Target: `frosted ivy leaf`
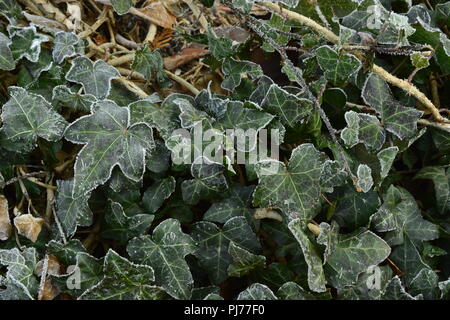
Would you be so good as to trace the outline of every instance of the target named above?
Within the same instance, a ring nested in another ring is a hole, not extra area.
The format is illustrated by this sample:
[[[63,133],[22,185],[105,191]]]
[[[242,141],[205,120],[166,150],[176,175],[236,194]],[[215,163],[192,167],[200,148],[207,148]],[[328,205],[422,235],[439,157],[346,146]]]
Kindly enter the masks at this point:
[[[214,121],[210,118],[207,113],[199,110],[194,107],[191,102],[191,99],[186,99],[179,98],[172,101],[179,107],[180,111],[179,117],[182,128],[193,128],[198,124],[203,122],[203,121],[211,123]]]
[[[328,300],[332,298],[329,292],[325,292],[320,294],[315,293],[313,294],[303,289],[301,286],[294,282],[286,282],[279,288],[276,294],[280,299],[285,300]]]
[[[428,56],[426,55],[422,52],[415,52],[410,55],[411,62],[413,66],[417,69],[421,69],[425,68],[429,66],[429,60],[431,56],[430,55]]]
[[[427,167],[420,170],[418,174],[415,177],[415,179],[430,179],[433,181],[435,193],[436,202],[439,213],[443,215],[446,213],[450,212],[450,169],[445,170],[445,168],[441,167]]]
[[[47,250],[48,254],[51,254],[57,257],[58,261],[65,265],[72,265],[76,263],[76,258],[79,253],[87,251],[86,250],[80,241],[81,240],[75,239],[71,239],[64,243],[52,240],[47,244]]]
[[[227,103],[227,107],[222,117],[217,123],[224,129],[241,129],[245,131],[253,129],[257,132],[261,129],[266,127],[272,120],[275,117],[267,113],[261,111],[257,109],[249,108],[249,106],[255,106],[253,103],[249,102],[244,103],[240,101],[230,101]]]
[[[216,119],[222,118],[227,109],[227,105],[230,99],[224,99],[217,97],[212,93],[210,88],[211,82],[210,82],[207,89],[201,90],[199,94],[195,97],[194,102],[196,108],[206,112],[207,114]]]
[[[131,116],[131,123],[145,122],[150,126],[156,128],[165,140],[169,138],[173,131],[180,128],[180,124],[179,115],[180,111],[178,107],[173,101],[180,98],[190,97],[182,94],[172,94],[165,99],[161,104],[157,104],[151,101],[145,100],[137,101],[129,105]]]
[[[396,146],[392,147],[389,147],[384,149],[377,153],[377,156],[379,160],[381,168],[380,175],[382,180],[387,177],[388,174],[391,168],[396,156],[400,149]]]
[[[53,110],[51,105],[41,96],[29,92],[23,88],[12,86],[8,88],[10,99],[4,104],[2,110],[3,128],[3,132],[8,140],[15,141],[25,141],[31,144],[35,144],[38,137],[42,138],[49,141],[56,141],[60,139],[67,124],[63,117]]]
[[[77,297],[81,295],[86,291],[101,281],[104,275],[103,270],[104,259],[98,259],[85,252],[77,252],[74,263],[69,266],[66,271],[66,274],[56,275],[52,276],[52,283],[62,291],[68,293],[73,296]]]
[[[130,216],[126,215],[121,204],[113,201],[109,200],[104,219],[104,223],[101,234],[102,238],[116,240],[121,244],[125,244],[130,239],[144,234],[149,228],[155,216],[148,214],[138,214]]]
[[[77,196],[87,193],[108,180],[114,167],[118,165],[126,177],[134,181],[139,181],[144,173],[146,152],[154,146],[151,127],[143,123],[137,123],[130,125],[130,110],[126,107],[120,107],[112,101],[104,100],[93,105],[91,114],[80,118],[67,127],[65,134],[66,139],[72,142],[85,145],[79,153],[75,165],[73,196]]]
[[[0,301],[7,300],[33,300],[35,297],[31,296],[26,286],[16,279],[9,275],[5,277],[0,276],[0,287],[4,287],[5,289],[0,290]]]
[[[185,256],[194,252],[195,248],[194,242],[190,236],[182,232],[179,221],[174,219],[167,219],[160,223],[154,230],[152,236],[147,235],[132,239],[127,246],[127,251],[133,261],[149,265],[155,270],[156,283],[160,286],[173,297],[177,299],[190,299],[193,285],[193,279],[188,266],[185,260]]]
[[[356,283],[358,276],[363,272],[367,271],[370,266],[376,266],[385,260],[391,252],[391,249],[385,241],[370,231],[358,231],[349,235],[337,235],[337,242],[331,245],[335,246],[328,255],[324,269],[330,283],[336,288],[342,288]],[[327,248],[331,244],[327,243]]]
[[[409,192],[402,188],[391,185],[384,196],[384,200],[382,205],[376,214],[372,216],[372,222],[375,229],[379,232],[388,232],[384,239],[391,245],[398,245],[403,243],[405,236],[417,242],[436,239],[438,236],[438,230],[436,225],[422,218],[422,216],[415,200]]]
[[[163,141],[158,139],[159,140],[155,140],[155,146],[146,157],[146,168],[152,172],[157,173],[163,173],[169,169],[170,165],[171,152],[168,150]]]
[[[275,14],[272,14],[269,20],[262,20],[263,23],[260,26],[261,32],[265,33],[266,36],[270,38],[276,43],[282,47],[287,45],[289,38],[286,34],[280,34],[277,30],[283,31],[285,32],[289,32],[291,28],[288,24],[286,19]],[[264,41],[261,47],[264,51],[269,52],[273,52],[276,50],[266,41]]]
[[[226,197],[222,200],[218,202],[212,204],[210,208],[206,212],[203,217],[204,220],[213,222],[224,223],[231,218],[237,216],[244,216],[250,219],[251,212],[253,211],[250,207],[252,194],[254,190],[254,186],[243,186],[239,184],[234,184],[228,189],[228,193]]]
[[[359,143],[364,144],[368,151],[378,151],[384,143],[386,138],[385,132],[378,119],[374,116],[361,113],[357,113],[353,111],[349,111],[345,113],[345,118],[348,126],[341,131],[341,137],[342,139],[348,147],[352,147]]]
[[[247,274],[256,268],[264,267],[266,259],[265,256],[260,255],[256,255],[236,245],[232,242],[230,242],[228,252],[232,258],[232,264],[228,268],[228,275],[231,277],[241,277]]]
[[[238,295],[237,300],[278,300],[278,299],[275,295],[270,288],[263,284],[257,283],[253,283],[253,284],[243,291]]]
[[[311,101],[304,98],[299,98],[289,93],[275,84],[274,84],[269,87],[266,95],[261,103],[261,107],[266,111],[277,116],[283,124],[293,128],[303,119],[310,115],[313,108],[313,104]]]
[[[72,65],[66,76],[66,80],[78,83],[82,85],[86,94],[91,94],[99,99],[103,99],[107,97],[109,93],[112,79],[120,77],[119,71],[102,60],[98,60],[94,62],[85,57],[78,57],[72,60]]]
[[[209,49],[214,58],[215,58],[219,61],[223,59],[228,58],[234,54],[234,48],[232,40],[224,37],[217,37],[212,30],[208,27],[207,33],[208,43]]]
[[[111,0],[111,4],[115,12],[119,14],[120,15],[126,14],[129,11],[133,4],[132,0]]]
[[[325,222],[321,222],[319,226],[320,230],[320,234],[317,237],[317,243],[325,246],[324,257],[324,264],[326,264],[328,258],[336,249],[338,245],[339,239],[339,226],[336,221],[331,221],[331,225]]]
[[[0,0],[0,16],[4,16],[9,22],[10,24],[15,25],[18,23],[21,18],[23,18],[22,9],[18,3],[14,0]]]
[[[148,46],[144,46],[144,48],[135,51],[135,54],[131,68],[135,71],[139,72],[144,76],[147,81],[157,83],[161,87],[166,87],[170,85],[170,81],[165,72],[164,71],[164,67],[163,60],[159,51],[151,51]]]
[[[369,191],[372,187],[374,182],[372,177],[371,168],[368,166],[364,164],[360,164],[357,169],[357,186],[361,191],[365,193]]]
[[[158,300],[165,297],[165,292],[159,287],[154,285],[155,278],[153,269],[147,265],[137,265],[122,257],[110,248],[105,257],[103,269],[105,275],[101,281],[82,294],[79,298],[81,300]]]
[[[258,80],[256,89],[254,90],[249,98],[249,101],[253,102],[258,105],[262,105],[261,104],[267,93],[267,92],[272,84],[274,84],[273,80],[269,77],[262,75]]]
[[[58,191],[56,203],[56,215],[66,238],[70,238],[75,232],[78,225],[83,226],[89,226],[92,222],[92,213],[89,207],[88,202],[90,194],[82,195],[76,198],[72,197],[73,184],[73,180],[58,180],[57,183]],[[57,233],[58,237],[59,233]]]
[[[238,86],[239,86],[243,78],[256,78],[262,75],[263,73],[260,65],[249,61],[239,61],[232,58],[226,58],[222,65],[222,70],[225,77],[221,85],[222,88],[227,90],[232,91]]]
[[[329,46],[325,45],[325,46],[320,47],[315,51],[318,62],[321,68],[324,72],[328,80],[330,80],[332,84],[336,86],[340,86],[349,81],[352,76],[358,72],[361,67],[361,63],[358,58],[353,55],[349,54],[341,54],[337,52]]]
[[[88,113],[91,109],[91,106],[97,101],[96,97],[90,94],[81,94],[73,92],[70,88],[65,85],[60,85],[53,88],[52,99],[53,101],[75,110],[87,111]]]
[[[171,176],[167,177],[167,178],[157,181],[153,184],[144,192],[142,200],[143,201],[143,205],[147,211],[151,213],[155,213],[162,205],[164,201],[170,197],[170,196],[175,190],[176,180]]]
[[[78,54],[82,55],[84,52],[84,46],[82,41],[75,33],[60,31],[55,36],[53,49],[52,54],[54,60],[59,64],[63,62],[65,58],[73,57]]]
[[[336,201],[336,205],[334,215],[338,223],[341,227],[345,227],[354,230],[360,227],[368,226],[369,217],[376,212],[380,204],[380,201],[376,192],[371,190],[366,193],[358,193],[353,186],[348,184],[341,187],[337,188],[335,195],[334,194],[336,200],[332,199],[331,201]]]
[[[399,277],[397,276],[396,276],[390,280],[387,285],[382,295],[382,300],[417,300],[417,299],[408,293],[406,291]]]
[[[2,33],[0,31],[0,70],[13,70],[15,67],[15,62],[11,51],[10,46],[12,42],[9,38]]]
[[[8,250],[4,249],[0,249],[0,265],[7,267],[7,271],[6,276],[10,278],[15,285],[21,287],[27,296],[34,297],[37,295],[39,283],[34,274],[35,267],[37,263],[37,254],[35,248],[26,248],[23,252],[16,248]]]
[[[299,244],[302,250],[304,258],[308,266],[308,284],[310,289],[315,292],[322,292],[326,291],[326,281],[321,259],[318,250],[312,242],[308,237],[303,230],[303,224],[300,219],[294,219],[288,225],[289,229]]]
[[[37,32],[36,27],[33,25],[28,27],[20,27],[10,26],[8,30],[12,43],[10,47],[13,56],[15,61],[17,61],[24,57],[32,62],[37,62],[41,51],[41,43],[49,41],[48,37],[42,34]]]
[[[344,184],[348,178],[348,174],[345,170],[344,166],[340,161],[332,160],[326,160],[321,175],[320,181],[323,192],[333,192],[334,188],[340,186]]]
[[[320,192],[320,178],[323,167],[326,160],[326,155],[316,150],[312,144],[303,144],[293,149],[289,162],[288,167],[283,163],[273,160],[259,162],[256,166],[256,171],[259,178],[259,183],[253,195],[253,205],[261,207],[265,207],[280,208],[287,216],[299,217],[306,220],[312,217],[314,213],[314,208],[319,204]],[[277,169],[269,172],[266,171],[269,164]]]
[[[194,254],[199,260],[200,265],[207,271],[210,278],[213,283],[218,284],[227,279],[228,275],[227,270],[232,262],[232,258],[228,252],[228,247],[231,241],[239,246],[252,252],[257,252],[261,248],[258,240],[244,217],[233,217],[224,224],[223,228],[219,228],[213,223],[205,221],[201,221],[193,225],[192,234],[193,239],[197,242],[197,249]]]
[[[435,272],[428,268],[424,268],[413,278],[409,285],[409,292],[413,295],[417,295],[421,294],[425,300],[435,300],[439,298],[439,290],[438,285],[439,277]]]
[[[401,139],[405,139],[412,138],[416,132],[417,128],[417,121],[423,113],[422,112],[412,108],[406,107],[395,101],[388,84],[381,77],[374,73],[371,73],[367,78],[362,91],[362,96],[365,102],[375,109],[377,113],[381,118],[383,123],[387,130]]]
[[[191,175],[195,178],[190,180],[186,180],[182,182],[181,187],[184,201],[189,204],[193,205],[198,203],[202,199],[207,199],[221,192],[225,191],[228,187],[226,179],[223,173],[224,171],[224,166],[216,163],[206,163],[203,161],[200,163],[193,163],[191,166]]]
[[[408,37],[412,35],[415,31],[408,21],[408,17],[392,12],[390,12],[385,22],[381,28],[376,40],[381,44],[394,44],[400,46],[404,46],[409,45]]]

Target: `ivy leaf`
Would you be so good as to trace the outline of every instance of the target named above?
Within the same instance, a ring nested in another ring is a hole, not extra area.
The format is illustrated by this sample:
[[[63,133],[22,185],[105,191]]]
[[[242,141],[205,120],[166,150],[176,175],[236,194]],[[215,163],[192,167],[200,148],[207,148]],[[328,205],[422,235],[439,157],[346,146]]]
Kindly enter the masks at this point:
[[[253,210],[250,208],[251,204],[251,200],[252,194],[254,190],[254,186],[243,186],[239,184],[233,184],[228,190],[227,195],[224,199],[219,202],[213,203],[209,209],[206,212],[203,217],[204,220],[213,222],[224,223],[230,219],[237,216],[243,216],[249,218]]]
[[[275,295],[270,288],[263,284],[258,283],[254,283],[247,288],[238,295],[237,300],[278,300],[278,299]]]
[[[214,163],[208,164],[203,161],[200,163],[193,163],[191,166],[191,175],[195,178],[191,180],[186,180],[182,182],[181,187],[184,201],[189,204],[193,205],[198,203],[202,199],[207,199],[217,194],[226,190],[228,186],[225,176],[223,174],[224,166]]]
[[[152,82],[155,81],[160,87],[164,88],[170,85],[170,81],[164,71],[164,67],[163,60],[159,51],[150,51],[147,45],[143,48],[135,51],[135,54],[131,69],[144,75],[145,79]]]
[[[262,108],[267,111],[278,116],[283,124],[293,128],[303,119],[311,113],[313,105],[311,101],[304,98],[300,98],[293,95],[282,89],[277,84],[273,84],[269,87],[266,95],[261,103]]]
[[[228,277],[227,270],[232,262],[232,258],[228,252],[228,245],[232,242],[245,249],[255,252],[260,249],[260,245],[255,235],[244,217],[234,217],[227,221],[221,230],[213,223],[205,221],[201,221],[193,225],[192,236],[198,244],[195,254],[199,260],[200,265],[207,271],[213,283],[218,284],[224,281]]]
[[[78,298],[82,300],[156,300],[161,299],[166,295],[160,287],[153,285],[154,277],[154,271],[149,265],[138,265],[129,261],[110,249],[105,257],[103,269],[105,276],[99,283],[88,290]]]
[[[357,186],[361,191],[365,193],[369,191],[372,187],[374,182],[372,176],[370,167],[364,164],[360,164],[357,169]]]
[[[60,85],[53,88],[52,97],[53,101],[75,110],[79,110],[88,112],[91,110],[91,106],[97,101],[96,97],[90,94],[81,94],[72,92],[70,88],[65,85]]]
[[[72,194],[73,186],[73,180],[58,180],[57,183],[58,191],[56,203],[56,215],[66,238],[70,238],[76,232],[77,226],[87,226],[91,225],[93,217],[92,212],[89,207],[88,202],[90,195],[87,194],[74,198]]]
[[[370,231],[358,231],[353,234],[347,235],[336,235],[337,239],[336,243],[328,242],[327,247],[333,246],[327,257],[326,264],[324,268],[328,281],[336,288],[342,288],[356,283],[359,274],[366,271],[371,266],[377,265],[386,259],[392,251],[387,243],[379,237]],[[331,228],[330,232],[334,232]]]
[[[438,283],[439,279],[436,273],[428,268],[424,268],[413,278],[409,286],[409,292],[413,295],[417,295],[421,294],[424,299],[431,300],[435,300],[439,298],[439,290]]]
[[[171,176],[163,179],[156,182],[145,191],[143,197],[143,204],[147,211],[151,213],[155,213],[162,205],[164,201],[170,197],[170,196],[175,190],[176,180]]]
[[[225,78],[221,85],[222,88],[227,90],[232,91],[238,86],[240,85],[242,78],[256,78],[263,75],[263,71],[259,65],[249,61],[239,61],[232,58],[226,58],[222,65],[222,70],[224,74]]]
[[[64,243],[52,240],[47,244],[47,250],[48,254],[51,254],[57,257],[58,261],[65,265],[72,265],[76,263],[76,258],[79,253],[86,251],[84,247],[81,242],[77,239],[72,239]]]
[[[74,184],[73,196],[77,196],[88,193],[99,185],[105,183],[109,178],[114,167],[118,165],[126,177],[134,181],[139,181],[144,173],[145,157],[147,151],[154,146],[151,127],[143,123],[130,124],[130,110],[126,107],[120,107],[112,101],[106,100],[96,103],[92,108],[92,114],[80,118],[67,127],[65,134],[66,139],[72,142],[85,145],[78,155],[75,165]]]
[[[427,167],[420,170],[418,174],[415,177],[415,179],[431,179],[433,182],[435,191],[435,195],[438,211],[442,215],[450,211],[450,169],[445,170],[443,167]]]
[[[422,52],[415,52],[410,55],[411,62],[413,66],[417,69],[421,69],[425,68],[429,66],[429,60],[431,56],[424,55],[424,53]]]
[[[405,236],[412,240],[419,241],[417,242],[436,239],[438,236],[438,230],[436,225],[423,219],[417,204],[411,194],[403,188],[391,185],[384,196],[383,204],[378,211],[372,218],[374,229],[380,232],[387,232],[385,239],[390,245],[398,245],[403,243]]]
[[[326,77],[332,84],[336,86],[340,86],[349,81],[352,76],[358,72],[361,67],[361,63],[358,58],[353,55],[349,54],[341,54],[337,52],[329,46],[325,45],[320,47],[315,51],[318,62],[321,68],[324,72]]]
[[[377,153],[377,157],[378,157],[380,163],[381,169],[380,173],[381,179],[383,179],[387,177],[390,170],[397,154],[399,152],[399,148],[396,146],[392,147],[389,147],[384,149]]]
[[[11,51],[10,46],[12,42],[9,38],[2,33],[0,31],[0,70],[13,70],[15,67],[15,62]]]
[[[228,58],[234,54],[234,49],[233,45],[232,40],[224,37],[217,37],[212,30],[213,29],[208,28],[207,33],[208,43],[209,49],[214,58],[215,58],[220,61],[224,59]]]
[[[293,150],[287,167],[281,162],[274,160],[261,161],[256,166],[259,182],[253,195],[253,205],[268,208],[266,207],[278,208],[283,211],[286,215],[296,217],[307,220],[314,215],[314,208],[319,204],[320,186],[320,177],[326,157],[324,154],[316,150],[312,144],[302,144]]]
[[[246,104],[242,102],[238,101],[228,101],[226,110],[221,118],[219,122],[220,126],[225,129],[241,129],[245,131],[254,129],[257,133],[261,129],[266,127],[270,123],[274,117],[268,113],[262,112],[258,110],[247,108]]]
[[[283,300],[330,300],[331,298],[329,291],[324,292],[319,294],[315,293],[313,294],[304,290],[301,286],[294,282],[286,282],[281,286],[277,292],[278,297]]]
[[[384,143],[386,138],[384,130],[379,121],[375,116],[359,113],[352,111],[345,112],[345,118],[348,126],[342,130],[341,135],[342,140],[344,141],[346,146],[351,147],[355,146],[358,142],[364,144],[368,151],[378,151]]]
[[[71,68],[66,75],[66,80],[78,83],[82,85],[86,94],[91,94],[100,99],[106,98],[109,94],[111,84],[111,80],[120,76],[119,72],[113,67],[102,60],[98,60],[94,62],[85,57],[76,57],[72,62]]]
[[[59,31],[61,32],[56,33],[55,38],[53,44],[54,44],[52,54],[54,62],[55,61],[60,65],[64,60],[66,58],[72,57],[78,54],[84,54],[84,46],[82,41],[75,33],[69,32]]]
[[[177,94],[173,94],[166,98],[160,105],[148,100],[141,100],[130,104],[129,106],[131,117],[131,124],[143,122],[147,123],[148,125],[157,129],[165,140],[169,138],[174,131],[180,127],[179,115],[180,111],[178,107],[174,102],[175,99],[187,97],[185,95]]]
[[[127,251],[133,261],[149,265],[155,270],[156,282],[159,285],[168,293],[176,299],[190,299],[193,283],[193,279],[188,266],[184,258],[187,255],[194,252],[194,242],[191,237],[182,232],[179,221],[174,219],[167,219],[159,224],[153,231],[153,236],[147,235],[132,239],[127,246]]]
[[[417,300],[416,298],[407,293],[398,276],[396,276],[390,280],[387,285],[383,293],[382,298],[384,300]]]
[[[260,255],[256,255],[236,245],[232,242],[230,242],[228,250],[229,255],[231,256],[233,260],[232,264],[228,268],[228,275],[232,277],[241,277],[247,274],[256,268],[265,266],[266,259],[265,256]]]
[[[23,56],[31,62],[37,62],[41,51],[41,43],[49,41],[48,37],[42,34],[37,32],[36,27],[33,25],[28,27],[19,27],[13,26],[8,29],[10,37],[12,41],[10,48],[15,61],[19,61]]]
[[[111,4],[115,12],[119,14],[120,15],[126,14],[129,11],[133,4],[132,0],[111,0]]]
[[[66,274],[60,275],[52,275],[52,282],[62,291],[70,294],[76,297],[80,296],[89,289],[100,282],[104,276],[103,271],[104,258],[98,259],[85,252],[77,252],[75,259],[75,264],[69,266]]]
[[[289,229],[299,244],[302,250],[304,258],[308,266],[308,284],[310,289],[315,292],[322,292],[326,291],[326,281],[321,259],[319,255],[318,250],[304,232],[303,229],[303,224],[300,219],[293,219],[288,225]]]
[[[371,73],[367,78],[362,91],[362,96],[365,102],[375,109],[377,113],[381,118],[387,130],[401,139],[407,139],[413,137],[417,130],[417,122],[423,113],[415,109],[406,107],[395,101],[388,85],[381,77],[374,73]]]
[[[103,238],[117,240],[119,243],[124,244],[131,238],[144,234],[150,226],[154,218],[154,215],[144,214],[138,214],[131,216],[126,215],[121,204],[109,200],[108,207],[106,212],[104,221],[105,221],[101,234]]]
[[[18,3],[14,0],[0,0],[0,15],[6,17],[10,24],[15,25],[18,23],[21,18],[23,18],[22,9]]]
[[[63,117],[53,110],[51,105],[41,96],[29,92],[23,88],[12,86],[9,89],[10,99],[3,106],[2,110],[3,128],[3,132],[7,138],[13,142],[18,141],[24,141],[28,144],[36,144],[38,136],[49,141],[55,141],[60,139],[67,124]]]
[[[369,219],[377,210],[380,204],[380,201],[376,192],[371,190],[366,193],[361,193],[356,191],[355,188],[350,185],[346,185],[338,188],[333,196],[336,202],[334,216],[341,227],[345,227],[354,230],[360,227],[365,227],[369,224]]]
[[[21,293],[29,297],[34,297],[37,295],[39,283],[34,274],[34,272],[37,262],[37,254],[35,248],[26,248],[23,252],[16,248],[8,250],[0,249],[0,265],[7,266],[7,282],[16,287],[21,289],[18,290],[23,292]]]

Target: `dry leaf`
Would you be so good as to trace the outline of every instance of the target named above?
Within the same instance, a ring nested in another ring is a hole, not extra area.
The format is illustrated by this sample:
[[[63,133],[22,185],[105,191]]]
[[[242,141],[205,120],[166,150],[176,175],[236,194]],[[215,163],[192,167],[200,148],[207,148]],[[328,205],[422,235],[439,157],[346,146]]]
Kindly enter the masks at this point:
[[[53,286],[50,278],[45,279],[45,283],[40,296],[40,300],[53,300],[60,292],[57,288]]]
[[[187,47],[183,49],[178,53],[176,55],[164,58],[164,65],[167,70],[173,70],[180,66],[185,64],[193,60],[203,56],[209,53],[209,51],[203,47],[195,47]]]
[[[55,255],[49,254],[48,256],[48,260],[47,275],[59,275],[60,273],[60,264]],[[42,275],[42,271],[45,259],[42,259],[36,264],[35,269],[35,274],[40,277]]]
[[[8,203],[7,199],[3,196],[0,196],[0,240],[7,240],[11,234],[12,228],[8,211]]]
[[[24,214],[14,218],[14,224],[17,229],[19,234],[27,238],[33,242],[35,242],[37,239],[44,223],[44,219],[40,218],[36,218],[30,214]]]
[[[155,24],[162,27],[171,29],[176,22],[176,18],[163,4],[159,2],[154,2],[156,3],[151,3],[142,8],[138,9],[137,10],[144,14]]]

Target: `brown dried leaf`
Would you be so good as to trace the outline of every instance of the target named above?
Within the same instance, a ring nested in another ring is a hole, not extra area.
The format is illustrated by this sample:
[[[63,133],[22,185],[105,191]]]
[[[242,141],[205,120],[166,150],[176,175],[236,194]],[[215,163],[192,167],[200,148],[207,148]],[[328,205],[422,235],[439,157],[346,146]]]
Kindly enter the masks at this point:
[[[49,254],[48,256],[48,260],[47,275],[59,275],[60,273],[60,264],[55,255]],[[35,274],[40,277],[42,275],[42,271],[45,259],[42,259],[36,264],[35,269]]]
[[[172,29],[173,25],[176,24],[176,17],[160,2],[153,2],[155,3],[150,3],[144,7],[137,10],[144,14],[155,24],[164,28]]]
[[[45,283],[43,289],[41,293],[40,300],[53,300],[60,292],[57,288],[53,286],[50,278],[45,279]]]
[[[40,218],[36,218],[30,214],[22,214],[24,215],[17,216],[14,220],[14,224],[17,229],[19,234],[27,238],[33,242],[35,242],[37,239],[44,223],[44,219]]]
[[[164,58],[164,65],[167,70],[173,70],[193,60],[203,56],[209,53],[209,51],[203,47],[186,47],[180,51],[180,52],[173,56],[167,57]]]
[[[7,240],[11,234],[12,228],[12,227],[8,211],[8,203],[7,199],[3,196],[0,196],[0,240]]]

